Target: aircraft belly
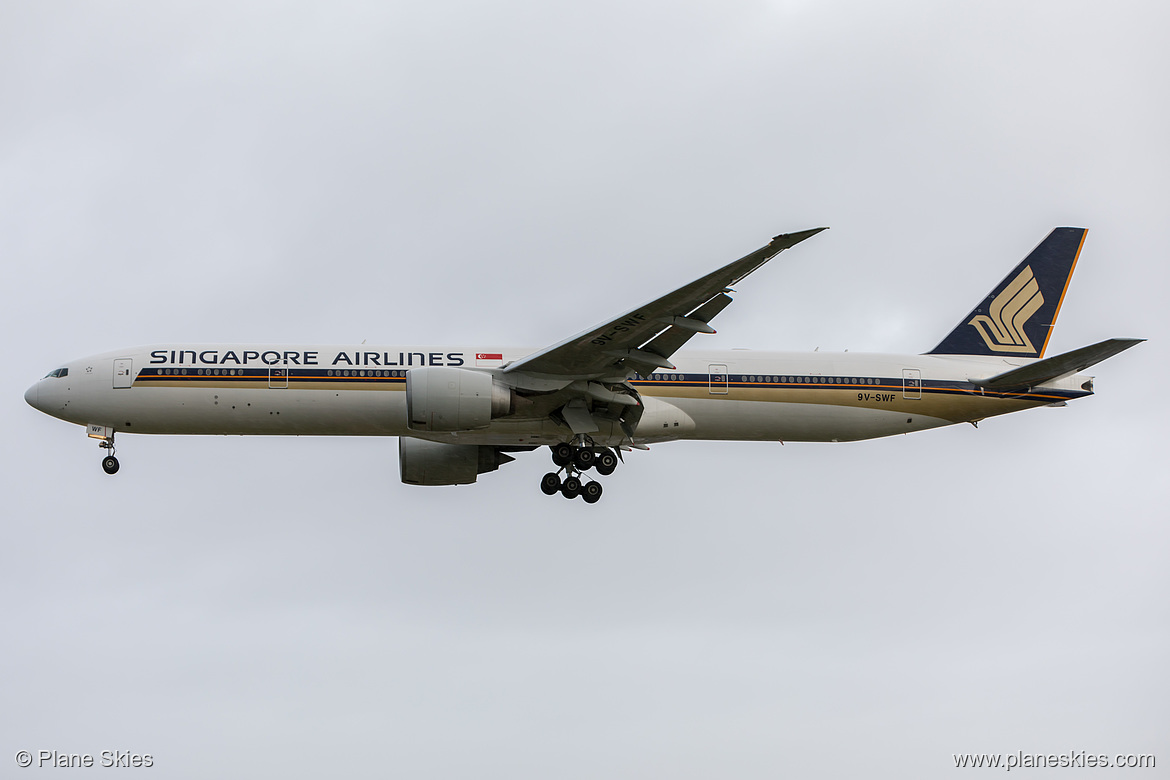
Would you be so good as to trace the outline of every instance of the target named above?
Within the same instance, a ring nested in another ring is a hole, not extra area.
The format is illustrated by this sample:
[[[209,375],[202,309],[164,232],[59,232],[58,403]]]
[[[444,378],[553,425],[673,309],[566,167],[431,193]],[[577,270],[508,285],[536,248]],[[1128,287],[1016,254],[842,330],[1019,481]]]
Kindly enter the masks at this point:
[[[949,425],[951,421],[931,416],[894,410],[810,403],[768,402],[723,399],[716,401],[704,399],[672,399],[673,403],[688,414],[695,421],[695,430],[686,438],[716,440],[779,441],[850,441],[876,438]]]
[[[847,441],[875,438],[986,418],[1050,403],[1050,398],[1012,398],[947,387],[929,381],[918,393],[906,393],[902,387],[889,384],[874,389],[863,386],[798,388],[772,386],[732,387],[727,394],[715,394],[693,387],[654,387],[653,396],[682,410],[694,419],[695,429],[681,438],[723,440]]]
[[[72,422],[100,422],[125,433],[186,434],[344,435],[402,435],[406,430],[406,405],[404,392],[303,390],[291,388],[255,388],[243,389],[221,388],[134,388],[126,390],[112,390],[75,411]]]

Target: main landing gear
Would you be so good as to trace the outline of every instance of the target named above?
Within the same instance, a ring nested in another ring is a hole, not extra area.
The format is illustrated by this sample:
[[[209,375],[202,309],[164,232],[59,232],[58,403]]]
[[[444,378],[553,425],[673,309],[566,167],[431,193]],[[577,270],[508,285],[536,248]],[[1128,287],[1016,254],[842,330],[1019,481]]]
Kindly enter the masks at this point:
[[[582,481],[585,472],[593,468],[602,476],[611,475],[618,465],[618,456],[610,448],[587,446],[576,446],[566,442],[551,446],[553,461],[561,470],[545,474],[541,481],[541,490],[547,495],[553,495],[559,492],[566,498],[570,499],[580,496],[588,503],[596,503],[600,498],[603,491],[601,483],[593,480]],[[565,477],[561,478],[563,472]]]
[[[102,468],[108,474],[113,475],[119,470],[120,466],[118,459],[114,456],[115,448],[112,434],[109,438],[101,439],[98,446],[108,451],[108,455],[102,459]]]

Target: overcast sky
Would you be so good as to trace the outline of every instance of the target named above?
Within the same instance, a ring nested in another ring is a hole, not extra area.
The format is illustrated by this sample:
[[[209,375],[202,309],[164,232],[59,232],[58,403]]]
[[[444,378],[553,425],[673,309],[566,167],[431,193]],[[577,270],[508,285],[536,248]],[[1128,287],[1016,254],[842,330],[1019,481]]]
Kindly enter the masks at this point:
[[[154,777],[648,778],[939,777],[955,771],[952,753],[1155,753],[1157,770],[1062,770],[1071,776],[1170,777],[1170,540],[1166,405],[1170,218],[1170,10],[1156,2],[378,3],[0,3],[0,265],[7,297],[2,381],[4,514],[0,552],[0,763],[17,776],[16,750],[151,753]],[[548,451],[532,452],[467,488],[417,488],[399,483],[395,440],[120,436],[121,473],[110,479],[82,429],[37,413],[21,400],[25,388],[64,360],[157,341],[547,345],[698,277],[788,231],[832,226],[748,279],[701,347],[920,353],[930,348],[1055,225],[1091,229],[1049,353],[1116,336],[1151,340],[1097,367],[1097,397],[913,436],[849,444],[675,443],[628,455],[595,507],[539,493]]]

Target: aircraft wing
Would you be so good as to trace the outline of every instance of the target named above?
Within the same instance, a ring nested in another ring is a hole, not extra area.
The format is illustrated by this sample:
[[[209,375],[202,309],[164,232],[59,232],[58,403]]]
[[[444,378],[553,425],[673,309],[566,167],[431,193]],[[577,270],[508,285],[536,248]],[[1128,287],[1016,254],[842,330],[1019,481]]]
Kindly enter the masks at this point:
[[[740,281],[780,252],[826,229],[818,228],[776,236],[765,246],[695,281],[597,326],[512,363],[505,368],[505,372],[523,371],[527,373],[562,378],[587,379],[626,373],[630,368],[646,375],[660,367],[673,368],[669,357],[697,332],[714,333],[708,322],[731,302],[730,286]]]

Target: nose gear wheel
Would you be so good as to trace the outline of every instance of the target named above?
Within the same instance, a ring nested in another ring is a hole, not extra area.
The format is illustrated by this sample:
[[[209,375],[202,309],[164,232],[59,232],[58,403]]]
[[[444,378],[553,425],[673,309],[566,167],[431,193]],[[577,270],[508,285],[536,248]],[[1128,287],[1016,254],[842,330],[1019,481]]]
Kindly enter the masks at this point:
[[[102,439],[99,443],[99,447],[108,451],[108,453],[102,460],[101,464],[104,472],[111,475],[116,474],[120,467],[119,461],[115,456],[115,447],[112,433],[109,438]]]

